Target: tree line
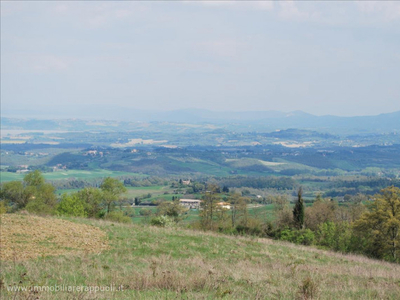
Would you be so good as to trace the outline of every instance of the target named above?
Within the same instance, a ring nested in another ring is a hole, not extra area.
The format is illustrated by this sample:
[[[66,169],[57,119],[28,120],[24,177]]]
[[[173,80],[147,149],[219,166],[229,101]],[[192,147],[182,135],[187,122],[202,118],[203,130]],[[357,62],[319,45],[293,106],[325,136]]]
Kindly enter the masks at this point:
[[[47,183],[39,169],[27,174],[22,181],[11,181],[2,184],[0,192],[0,208],[2,212],[13,212],[25,210],[31,213],[42,215],[57,215],[96,218],[105,218],[110,219],[114,218],[127,221],[126,217],[121,213],[115,213],[113,210],[120,200],[126,189],[122,182],[114,178],[108,177],[103,180],[98,188],[94,187],[87,187],[70,194],[64,193],[58,200],[55,193],[56,189],[51,183]]]

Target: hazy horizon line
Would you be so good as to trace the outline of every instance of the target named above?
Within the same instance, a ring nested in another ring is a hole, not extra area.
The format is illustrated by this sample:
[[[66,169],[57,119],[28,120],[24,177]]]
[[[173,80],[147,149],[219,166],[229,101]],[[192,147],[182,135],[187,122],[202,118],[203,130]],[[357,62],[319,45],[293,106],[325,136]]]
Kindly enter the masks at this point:
[[[373,114],[351,115],[319,114],[311,113],[305,110],[291,110],[293,111],[275,110],[225,110],[202,108],[197,108],[193,107],[189,108],[181,108],[162,110],[164,109],[138,109],[121,106],[114,106],[114,111],[123,110],[129,110],[138,112],[155,113],[160,114],[177,112],[182,111],[202,112],[221,113],[233,113],[237,114],[244,113],[256,113],[260,114],[265,113],[277,113],[286,114],[301,113],[316,117],[338,117],[342,118],[363,117],[370,117],[400,112],[400,110],[398,110]],[[34,119],[93,119],[114,120],[118,120],[115,118],[108,118],[99,113],[99,116],[82,116],[81,114],[73,115],[72,111],[66,113],[62,116],[62,112],[54,114],[54,112],[46,111],[47,112],[30,110],[15,110],[13,109],[4,113],[2,108],[1,118],[11,118]],[[104,109],[110,109],[109,105],[98,105],[97,108]]]

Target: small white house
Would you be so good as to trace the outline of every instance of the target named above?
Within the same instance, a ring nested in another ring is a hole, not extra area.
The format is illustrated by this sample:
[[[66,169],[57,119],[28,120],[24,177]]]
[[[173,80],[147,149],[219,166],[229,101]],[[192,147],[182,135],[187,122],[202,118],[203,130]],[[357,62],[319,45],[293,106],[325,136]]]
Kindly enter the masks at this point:
[[[231,207],[230,203],[224,202],[220,202],[216,204],[219,206],[217,207],[229,210],[231,209]]]
[[[190,209],[198,209],[200,208],[200,204],[202,201],[203,200],[193,199],[180,199],[179,201],[180,205],[184,206]]]

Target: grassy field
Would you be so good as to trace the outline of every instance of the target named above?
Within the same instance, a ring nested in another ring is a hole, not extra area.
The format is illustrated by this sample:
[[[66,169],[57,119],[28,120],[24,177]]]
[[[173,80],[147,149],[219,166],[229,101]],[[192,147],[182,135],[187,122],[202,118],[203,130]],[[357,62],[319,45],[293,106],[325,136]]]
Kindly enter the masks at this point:
[[[274,218],[274,206],[273,204],[270,204],[266,205],[248,205],[248,210],[249,216],[258,217],[256,218],[262,219],[266,221],[272,221]]]
[[[172,197],[181,199],[186,197],[200,199],[203,194],[194,194],[186,195],[181,193],[175,192],[175,189],[168,186],[150,186],[148,187],[127,187],[127,192],[125,195],[130,199],[134,199],[134,198],[150,194],[151,197],[141,200],[145,202],[150,202],[156,200],[163,199],[168,201],[172,201]]]
[[[126,187],[127,191],[124,195],[128,197],[129,199],[133,199],[136,197],[148,194],[150,193],[152,196],[151,200],[152,199],[159,198],[160,195],[163,195],[163,198],[172,198],[173,195],[166,195],[162,194],[166,191],[168,192],[172,192],[172,188],[170,190],[168,186],[150,186],[148,187]],[[82,189],[79,188],[77,189],[61,189],[57,190],[57,194],[60,194],[76,192]]]
[[[148,187],[127,187],[127,191],[126,195],[130,198],[132,198],[144,195],[150,193],[152,196],[161,195],[165,192],[169,192],[168,193],[172,192],[172,188],[171,190],[168,186],[150,186]]]
[[[1,295],[3,299],[197,299],[392,299],[400,299],[400,265],[377,261],[354,255],[343,255],[317,249],[264,239],[250,238],[187,230],[176,228],[159,228],[142,225],[125,225],[101,221],[82,219],[67,219],[74,223],[90,225],[99,228],[107,234],[109,249],[98,253],[86,253],[79,255],[44,256],[36,259],[24,260],[18,256],[10,261],[2,261],[1,278],[4,284]],[[7,290],[8,285],[17,287],[50,286],[116,287],[114,292],[101,291],[94,293],[72,291],[68,292],[52,292],[40,291],[36,294],[25,292],[15,292]],[[19,236],[5,237],[19,240]]]
[[[89,179],[109,177],[128,176],[140,176],[140,174],[126,172],[112,171],[101,169],[89,171],[83,170],[70,170],[55,172],[48,172],[43,174],[46,180],[57,180],[73,178],[78,179]],[[0,182],[3,182],[17,180],[22,180],[26,174],[13,173],[9,172],[0,172]]]

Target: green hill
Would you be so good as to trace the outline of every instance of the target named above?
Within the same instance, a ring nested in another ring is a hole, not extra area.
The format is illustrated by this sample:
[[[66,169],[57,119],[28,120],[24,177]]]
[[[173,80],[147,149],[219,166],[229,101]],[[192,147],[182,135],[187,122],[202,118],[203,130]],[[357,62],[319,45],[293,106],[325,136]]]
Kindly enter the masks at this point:
[[[400,299],[400,265],[368,259],[361,256],[347,255],[265,239],[221,235],[214,233],[195,231],[176,228],[161,228],[144,225],[125,225],[101,221],[82,219],[68,219],[69,221],[98,227],[107,234],[109,248],[100,253],[89,252],[42,257],[36,259],[24,260],[20,259],[17,252],[12,261],[2,261],[2,299],[66,299],[213,299],[217,298],[238,299]],[[21,291],[17,293],[9,290],[12,285],[19,286],[100,286],[114,286],[117,290],[113,292],[50,292],[40,291],[35,294]],[[25,241],[30,234],[29,228],[28,231],[3,238],[10,238],[17,243],[22,236]],[[52,243],[51,236],[47,242]]]

